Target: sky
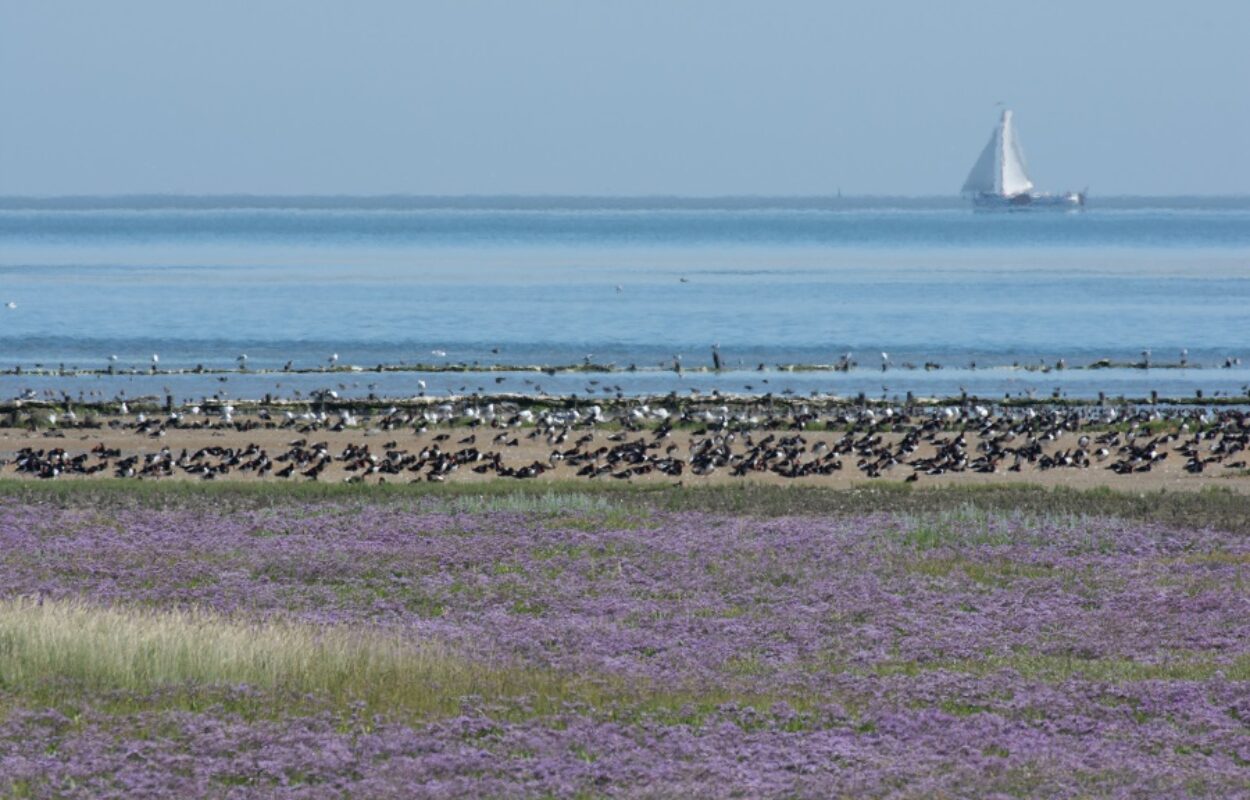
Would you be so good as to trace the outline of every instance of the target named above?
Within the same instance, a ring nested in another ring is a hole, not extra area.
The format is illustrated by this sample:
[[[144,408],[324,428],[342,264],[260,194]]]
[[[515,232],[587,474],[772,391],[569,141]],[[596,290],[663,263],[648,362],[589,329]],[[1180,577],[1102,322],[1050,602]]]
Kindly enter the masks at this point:
[[[327,194],[828,195],[955,195],[997,120],[999,101],[1012,108],[1032,177],[1040,190],[1153,195],[1250,193],[1249,1],[1050,0],[1046,2],[773,0],[487,1],[323,0],[0,0],[0,195],[175,193]]]

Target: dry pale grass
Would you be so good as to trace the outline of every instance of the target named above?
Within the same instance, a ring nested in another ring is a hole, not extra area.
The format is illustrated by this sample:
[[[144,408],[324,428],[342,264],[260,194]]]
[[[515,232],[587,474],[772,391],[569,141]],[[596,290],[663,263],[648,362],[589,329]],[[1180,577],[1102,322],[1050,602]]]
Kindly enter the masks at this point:
[[[558,702],[564,699],[596,700],[594,690],[573,678],[544,670],[475,663],[432,643],[414,643],[395,634],[287,621],[246,622],[197,611],[162,611],[94,606],[76,601],[40,602],[28,599],[0,601],[0,689],[15,694],[46,694],[50,684],[71,687],[74,692],[121,692],[141,695],[177,687],[227,687],[243,685],[286,695],[310,695],[336,704],[362,702],[374,709],[401,709],[409,714],[430,715],[454,712],[466,695],[492,699],[532,698],[537,702]]]
[[[218,703],[245,715],[279,716],[296,708],[362,709],[397,719],[430,719],[462,713],[464,702],[495,707],[507,716],[526,717],[563,712],[571,707],[596,708],[620,719],[633,713],[688,714],[691,707],[706,711],[730,701],[763,709],[785,698],[803,709],[824,698],[739,693],[701,686],[666,688],[595,674],[574,675],[532,665],[483,663],[469,659],[435,643],[416,643],[396,633],[292,621],[250,622],[201,611],[175,611],[96,606],[80,601],[43,601],[21,598],[0,600],[0,718],[7,708],[40,706],[73,709],[84,703],[121,713],[164,707],[198,710]]]

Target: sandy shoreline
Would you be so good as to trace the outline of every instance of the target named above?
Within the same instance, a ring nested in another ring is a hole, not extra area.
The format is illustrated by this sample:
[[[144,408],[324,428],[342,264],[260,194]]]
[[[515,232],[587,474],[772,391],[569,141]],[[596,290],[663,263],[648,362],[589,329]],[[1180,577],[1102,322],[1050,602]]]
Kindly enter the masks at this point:
[[[0,477],[67,480],[193,480],[402,483],[418,481],[571,480],[693,486],[746,482],[845,488],[876,480],[913,482],[919,486],[1028,484],[1082,489],[1101,487],[1132,491],[1197,490],[1215,486],[1250,494],[1250,471],[1240,429],[1196,437],[1174,425],[1172,431],[1050,430],[1028,437],[1003,432],[917,426],[901,430],[764,427],[747,431],[652,427],[634,430],[569,426],[409,425],[388,430],[374,423],[351,427],[284,424],[249,417],[207,427],[178,427],[160,423],[113,420],[103,427],[42,430],[0,427]],[[1131,463],[1121,475],[1111,465]]]

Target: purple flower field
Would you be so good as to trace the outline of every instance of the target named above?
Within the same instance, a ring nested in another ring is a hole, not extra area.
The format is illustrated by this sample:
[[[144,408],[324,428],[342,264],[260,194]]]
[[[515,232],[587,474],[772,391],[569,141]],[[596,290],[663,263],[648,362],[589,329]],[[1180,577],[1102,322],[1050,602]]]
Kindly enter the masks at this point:
[[[245,686],[165,687],[145,696],[71,686],[52,675],[42,687],[8,681],[0,659],[0,796],[65,797],[598,797],[781,797],[1250,796],[1250,542],[1232,534],[1105,519],[1043,518],[969,512],[910,516],[748,518],[689,513],[438,513],[419,507],[321,504],[261,510],[84,510],[9,503],[0,507],[0,598],[70,599],[122,608],[203,608],[228,616],[376,629],[417,642],[438,642],[469,662],[504,670],[573,676],[580,688],[564,696],[458,696],[447,714],[289,696]]]

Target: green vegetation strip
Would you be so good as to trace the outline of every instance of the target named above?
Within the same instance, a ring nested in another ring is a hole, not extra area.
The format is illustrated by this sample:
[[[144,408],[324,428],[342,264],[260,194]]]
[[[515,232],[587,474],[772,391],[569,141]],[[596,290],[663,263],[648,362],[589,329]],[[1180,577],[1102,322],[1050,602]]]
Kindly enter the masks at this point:
[[[275,507],[317,502],[414,505],[436,512],[461,513],[508,511],[527,513],[595,513],[700,512],[761,517],[800,515],[842,515],[872,513],[926,514],[952,512],[1008,513],[1044,517],[1058,516],[1109,517],[1146,521],[1188,528],[1209,527],[1237,533],[1250,533],[1250,494],[1212,486],[1202,490],[1129,492],[1107,489],[1048,488],[1026,484],[916,488],[898,482],[876,482],[849,489],[748,484],[684,487],[653,485],[590,484],[584,481],[565,481],[382,485],[170,482],[74,481],[46,482],[0,479],[0,502],[46,503],[63,507],[108,508],[172,508],[203,505],[219,510]]]
[[[1207,681],[1221,674],[1225,680],[1240,681],[1250,680],[1250,657],[1242,655],[1228,661],[1218,661],[1207,656],[1179,654],[1149,662],[1117,657],[1094,658],[1030,653],[1013,653],[977,659],[925,662],[882,662],[871,668],[870,673],[885,676],[916,676],[925,672],[942,671],[983,676],[1005,670],[1013,671],[1025,679],[1051,683],[1059,683],[1075,678],[1111,683],[1124,683],[1149,680],[1174,680]]]

